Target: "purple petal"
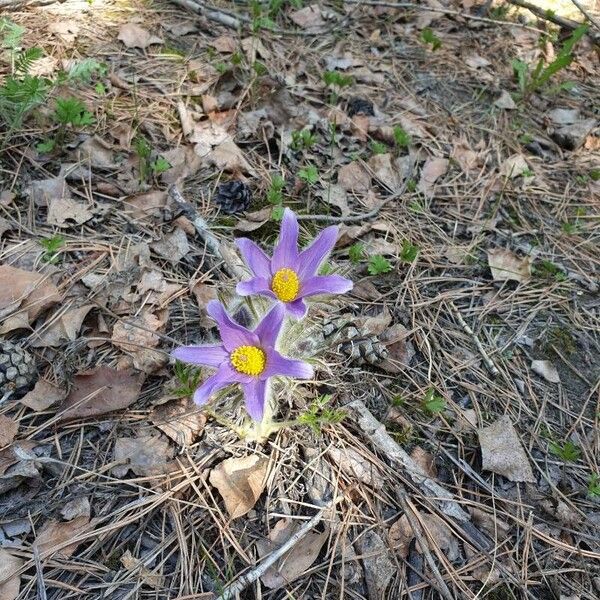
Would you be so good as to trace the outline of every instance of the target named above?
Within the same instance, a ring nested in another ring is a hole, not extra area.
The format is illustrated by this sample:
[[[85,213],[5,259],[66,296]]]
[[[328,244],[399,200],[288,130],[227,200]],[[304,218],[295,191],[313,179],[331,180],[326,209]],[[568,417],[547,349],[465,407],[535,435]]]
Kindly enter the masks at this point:
[[[300,293],[302,297],[307,297],[322,294],[342,294],[351,290],[353,286],[353,282],[346,278],[336,275],[328,275],[326,276],[315,276],[303,281]]]
[[[271,260],[259,246],[251,240],[247,238],[237,238],[236,243],[241,252],[244,259],[247,265],[257,277],[266,278],[270,278],[271,274],[270,267]]]
[[[285,304],[284,305],[286,312],[294,318],[300,320],[304,318],[308,312],[308,308],[305,302],[300,298]]]
[[[268,354],[266,367],[261,376],[266,378],[278,375],[302,379],[309,379],[313,377],[314,371],[313,367],[304,361],[291,359],[283,356],[273,349]]]
[[[202,346],[184,346],[174,349],[170,354],[175,358],[183,362],[214,367],[220,367],[228,358],[228,353],[222,345],[204,345]]]
[[[322,231],[309,247],[304,250],[299,254],[297,263],[299,267],[299,274],[301,281],[315,275],[319,267],[333,249],[337,240],[339,227],[335,226],[330,226]]]
[[[259,422],[262,420],[264,412],[264,408],[266,400],[267,390],[267,381],[254,378],[251,382],[243,385],[246,408],[252,419]]]
[[[254,330],[260,341],[260,346],[264,348],[271,348],[275,347],[277,339],[281,330],[285,313],[285,309],[283,305],[278,302],[271,309],[263,318]]]
[[[206,379],[202,385],[195,391],[193,399],[196,404],[200,406],[206,404],[212,395],[219,390],[233,383],[236,383],[235,373],[229,364],[225,363],[220,366],[216,373]]]
[[[253,333],[233,321],[227,313],[221,303],[216,300],[211,300],[207,306],[207,312],[217,323],[223,344],[226,350],[230,352],[236,348],[243,345],[258,345],[258,337]]]
[[[277,296],[271,291],[270,282],[270,278],[255,277],[249,280],[238,283],[236,287],[237,293],[242,296],[257,295],[264,295],[273,298]]]
[[[271,267],[273,274],[283,268],[295,268],[298,255],[298,240],[299,226],[295,214],[288,208],[286,207],[281,224],[280,235],[278,243],[274,249]]]

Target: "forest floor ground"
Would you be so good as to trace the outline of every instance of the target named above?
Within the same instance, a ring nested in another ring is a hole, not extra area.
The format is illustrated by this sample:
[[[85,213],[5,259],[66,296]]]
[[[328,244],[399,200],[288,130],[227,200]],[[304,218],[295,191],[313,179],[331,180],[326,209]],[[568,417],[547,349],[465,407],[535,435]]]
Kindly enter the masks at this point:
[[[600,173],[598,29],[575,43],[571,62],[544,81],[544,70],[558,58],[573,32],[509,4],[493,5],[485,18],[473,2],[432,1],[417,7],[357,2],[188,3],[69,1],[5,12],[0,72],[3,137],[0,143],[0,357],[16,363],[31,355],[37,369],[17,391],[3,382],[0,409],[0,599],[34,598],[309,599],[457,598],[591,600],[600,596],[600,251]],[[189,396],[208,373],[174,365],[167,354],[178,344],[216,341],[206,302],[218,296],[241,321],[250,321],[261,304],[240,302],[233,293],[239,269],[234,237],[249,236],[270,253],[277,236],[282,207],[291,207],[301,218],[301,241],[306,244],[327,224],[340,223],[340,239],[325,268],[352,278],[355,288],[345,296],[317,298],[306,321],[289,329],[288,352],[315,362],[315,380],[277,383],[277,420],[293,422],[260,443],[237,435],[246,413],[235,391],[199,410]],[[27,105],[15,103],[6,85],[29,85]],[[292,549],[262,573],[263,562],[287,540]],[[582,19],[569,3],[560,3],[556,13]],[[301,529],[316,514],[313,528]]]

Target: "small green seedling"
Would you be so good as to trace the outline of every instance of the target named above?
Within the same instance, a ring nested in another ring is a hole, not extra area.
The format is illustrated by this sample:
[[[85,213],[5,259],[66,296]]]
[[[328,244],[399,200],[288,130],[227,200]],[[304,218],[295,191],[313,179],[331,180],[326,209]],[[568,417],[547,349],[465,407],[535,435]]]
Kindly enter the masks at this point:
[[[201,372],[199,368],[185,364],[181,362],[177,361],[174,367],[174,372],[179,384],[173,391],[173,394],[180,398],[192,397],[200,382]]]
[[[281,205],[274,206],[271,212],[271,219],[274,221],[279,222],[282,220],[284,212],[284,206],[280,204]]]
[[[422,402],[422,408],[427,414],[434,415],[438,414],[444,411],[446,407],[446,400],[441,396],[437,394],[434,388],[430,388],[427,392]]]
[[[392,270],[392,266],[388,260],[384,256],[380,255],[374,255],[369,258],[368,265],[368,270],[369,274],[374,275],[378,275],[387,273]]]
[[[352,263],[356,264],[360,262],[364,258],[365,254],[365,248],[363,243],[358,242],[349,247],[348,253],[349,258]]]
[[[65,238],[60,235],[54,235],[52,237],[40,240],[40,244],[44,249],[45,253],[41,256],[43,261],[50,264],[56,264],[59,259],[59,252],[65,243]]]
[[[151,163],[151,168],[154,175],[158,175],[165,172],[171,168],[171,165],[164,157],[160,157]]]
[[[332,89],[329,100],[331,104],[336,104],[338,100],[341,89],[351,86],[354,82],[353,76],[344,75],[337,71],[327,71],[323,73],[323,81],[328,87]]]
[[[319,178],[319,174],[316,166],[310,165],[298,171],[298,177],[307,183],[312,185],[316,183]]]
[[[309,129],[303,129],[299,131],[292,131],[291,133],[292,139],[291,148],[297,151],[311,148],[315,145],[316,141],[316,137]]]
[[[256,61],[252,63],[252,68],[256,74],[256,75],[260,77],[267,74],[268,73],[268,69],[265,64],[259,61]]]
[[[594,181],[600,181],[600,169],[592,169],[589,173],[589,177]]]
[[[53,151],[56,143],[54,139],[51,138],[44,140],[36,145],[36,149],[38,153],[43,154],[47,154]]]
[[[60,125],[65,126],[70,125],[74,127],[82,127],[94,124],[94,121],[92,114],[87,109],[84,103],[80,100],[76,98],[71,97],[69,98],[61,98],[57,99],[54,114],[54,118]]]
[[[537,275],[543,278],[548,279],[553,279],[558,282],[562,282],[566,280],[566,275],[562,269],[550,261],[544,259],[535,264],[533,271]]]
[[[371,142],[371,148],[372,152],[374,155],[385,154],[389,152],[389,150],[388,146],[384,143],[376,141],[372,141],[374,142]]]
[[[590,498],[594,499],[596,498],[600,498],[600,476],[596,473],[592,473],[589,478],[587,488],[587,494]]]
[[[575,462],[580,458],[581,454],[580,448],[572,442],[567,440],[563,444],[553,441],[549,441],[549,448],[550,452],[565,462]]]
[[[297,422],[303,425],[307,425],[312,429],[315,434],[320,434],[324,426],[339,423],[345,418],[346,414],[343,410],[337,409],[333,409],[327,406],[331,402],[332,396],[328,394],[320,396],[311,404],[307,410],[298,417]]]
[[[393,135],[396,147],[401,148],[407,147],[412,143],[411,136],[400,126],[398,125],[393,128]]]
[[[417,257],[420,250],[418,246],[413,245],[409,240],[404,240],[402,246],[400,257],[403,262],[411,263],[415,261]]]
[[[276,173],[271,179],[271,183],[269,188],[267,191],[266,198],[269,203],[275,205],[281,205],[283,202],[283,192],[285,185],[285,179]]]
[[[92,58],[87,58],[73,63],[67,74],[67,79],[72,82],[76,82],[84,84],[90,84],[93,78],[98,77],[103,77],[107,74],[108,70],[106,65],[97,61]]]
[[[435,34],[431,28],[427,27],[421,31],[420,39],[425,43],[431,45],[432,51],[435,51],[441,47],[442,43],[439,37]]]

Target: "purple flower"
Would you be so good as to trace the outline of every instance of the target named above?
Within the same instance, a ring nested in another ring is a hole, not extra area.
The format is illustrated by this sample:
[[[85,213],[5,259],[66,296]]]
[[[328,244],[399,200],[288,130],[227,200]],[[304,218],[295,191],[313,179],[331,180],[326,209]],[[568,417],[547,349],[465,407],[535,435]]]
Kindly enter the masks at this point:
[[[321,294],[338,294],[348,292],[353,285],[350,280],[338,275],[317,276],[318,269],[334,247],[338,233],[338,226],[332,226],[323,230],[310,246],[300,252],[298,250],[298,222],[293,212],[287,207],[284,212],[279,240],[274,250],[272,258],[268,257],[254,242],[246,238],[238,238],[236,242],[247,264],[253,273],[254,277],[237,285],[237,293],[243,296],[257,294],[267,296],[283,303],[287,312],[300,320],[306,315],[307,307],[304,298]]]
[[[252,332],[231,319],[220,302],[214,300],[208,303],[207,312],[217,323],[222,341],[222,345],[186,346],[177,348],[171,352],[173,357],[184,362],[218,368],[216,373],[209,377],[194,393],[194,402],[199,405],[205,404],[214,393],[228,385],[238,383],[242,385],[247,411],[254,420],[262,421],[268,388],[268,378],[278,375],[306,379],[313,377],[313,368],[307,362],[286,358],[274,349],[282,326],[285,311],[280,304],[275,305],[263,318]]]

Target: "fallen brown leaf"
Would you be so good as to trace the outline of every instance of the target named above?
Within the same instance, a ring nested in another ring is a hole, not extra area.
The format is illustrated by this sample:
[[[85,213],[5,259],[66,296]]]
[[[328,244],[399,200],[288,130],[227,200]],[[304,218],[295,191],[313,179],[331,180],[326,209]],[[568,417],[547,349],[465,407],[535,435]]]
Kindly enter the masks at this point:
[[[12,554],[0,546],[0,600],[14,600],[19,594],[21,581],[21,577],[18,573],[24,564],[24,560]]]
[[[160,44],[164,41],[160,37],[152,35],[145,29],[134,23],[126,23],[121,26],[118,36],[118,39],[123,42],[127,48],[139,48],[144,49],[153,44]]]
[[[332,448],[328,452],[334,464],[350,477],[375,488],[380,488],[384,480],[383,475],[378,468],[365,458],[362,454],[350,447],[340,448]]]
[[[400,518],[393,523],[388,532],[388,539],[391,547],[401,558],[406,559],[408,555],[411,541],[414,537],[413,530],[405,513]]]
[[[153,333],[159,329],[164,323],[152,313],[148,311],[144,311],[140,316],[133,318],[128,321],[118,321],[114,326],[111,339],[112,343],[119,348],[125,351],[134,353],[147,348],[153,348],[157,346],[160,340],[158,336]]]
[[[164,258],[173,264],[177,264],[181,259],[189,253],[190,247],[185,232],[179,228],[175,228],[173,232],[164,236],[160,241],[151,244],[152,249],[160,256]]]
[[[320,8],[318,4],[313,4],[298,10],[294,11],[289,15],[291,19],[295,24],[304,29],[309,29],[322,26],[325,22],[323,19]]]
[[[18,423],[12,419],[4,415],[0,415],[0,449],[11,444],[15,437],[19,427]]]
[[[156,589],[163,587],[163,578],[159,573],[154,573],[144,566],[143,561],[133,556],[130,550],[127,550],[121,557],[121,563],[128,571],[137,572],[142,582],[147,585]]]
[[[210,484],[216,487],[224,500],[226,509],[232,519],[238,518],[244,515],[252,509],[265,488],[268,465],[268,459],[255,454],[243,457],[226,459],[210,471]]]
[[[245,158],[241,149],[231,140],[227,139],[215,147],[206,157],[208,164],[213,166],[219,170],[230,172],[242,172],[250,174],[254,172]]]
[[[388,548],[381,536],[372,530],[367,532],[357,540],[356,544],[361,555],[363,555],[362,561],[364,570],[364,576],[367,586],[369,600],[379,600],[387,597],[386,593],[386,589],[393,576],[397,571],[396,565],[392,562]]]
[[[421,170],[421,175],[418,188],[422,193],[428,196],[433,195],[435,184],[439,178],[446,174],[449,164],[448,159],[438,158],[431,158],[426,161]]]
[[[338,185],[346,191],[352,191],[358,193],[365,193],[371,188],[371,177],[363,167],[357,162],[353,162],[341,167],[338,172]]]
[[[84,517],[90,518],[91,512],[91,508],[89,500],[87,497],[82,496],[69,501],[61,508],[60,513],[65,521],[70,521],[77,518]]]
[[[124,208],[131,217],[135,219],[142,219],[149,216],[160,217],[167,202],[167,195],[166,191],[160,190],[153,190],[153,191],[142,193],[126,199],[124,202]]]
[[[502,164],[500,168],[500,174],[505,177],[510,178],[514,178],[522,176],[526,172],[530,172],[529,166],[525,158],[522,154],[515,154],[506,159]],[[526,177],[526,179],[531,179],[531,177]]]
[[[53,315],[48,318],[47,325],[45,324],[36,331],[31,343],[32,347],[56,347],[64,342],[73,341],[77,338],[85,317],[95,305],[85,305],[77,308],[70,308],[66,310],[58,309],[55,313],[56,317]]]
[[[30,199],[35,205],[40,207],[47,206],[52,199],[67,199],[71,198],[71,193],[64,177],[56,177],[52,178],[32,181],[27,189],[28,194]]]
[[[509,250],[497,248],[488,250],[487,256],[492,276],[495,281],[505,281],[512,280],[520,282],[529,280],[531,276],[531,269],[532,259],[528,256],[521,258]]]
[[[63,411],[61,420],[80,418],[85,418],[124,409],[138,399],[144,379],[144,374],[136,374],[128,370],[119,371],[108,367],[101,366],[94,369],[77,374],[74,378],[72,389],[61,407]]]
[[[401,172],[392,160],[392,156],[389,154],[375,154],[369,159],[368,164],[376,178],[389,190],[393,193],[399,190],[402,182],[401,179]]]
[[[152,423],[180,446],[188,446],[192,444],[196,438],[202,431],[206,423],[206,418],[191,398],[184,398],[171,400],[163,404],[155,406],[152,410],[149,418]]]
[[[213,40],[211,42],[214,49],[222,53],[235,53],[238,47],[238,42],[232,36],[228,35],[221,35]]]
[[[127,464],[115,466],[111,472],[117,477],[125,477],[129,469],[139,476],[150,476],[169,472],[177,468],[171,461],[174,455],[174,451],[165,437],[160,434],[142,434],[137,437],[121,437],[116,439],[114,450],[114,461],[127,461]]]
[[[93,527],[94,522],[90,521],[90,517],[84,515],[64,522],[53,519],[48,520],[38,531],[34,544],[41,555],[45,557],[52,554],[57,553],[66,558],[71,557],[81,542],[67,543]]]
[[[532,360],[531,367],[534,372],[541,376],[547,381],[553,383],[560,383],[560,377],[558,372],[555,366],[550,361],[546,360]]]
[[[478,430],[478,434],[482,456],[482,468],[501,475],[514,482],[536,482],[528,459],[517,433],[509,417],[505,415],[489,426]]]
[[[47,217],[47,223],[50,225],[55,225],[59,227],[69,227],[72,225],[66,221],[73,221],[79,226],[92,218],[93,214],[85,204],[66,198],[56,198],[49,201]]]

